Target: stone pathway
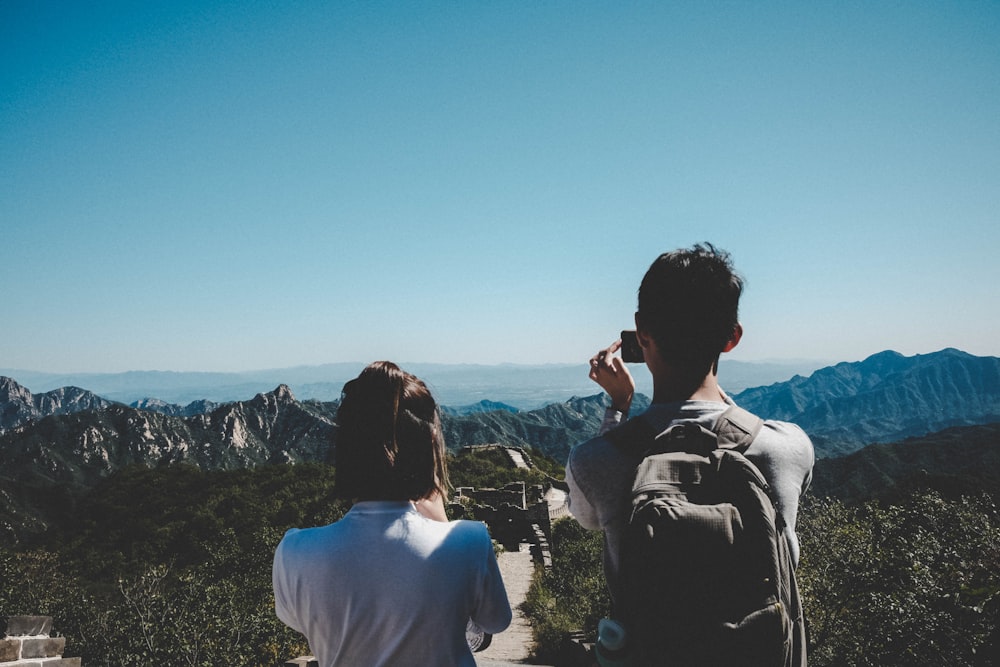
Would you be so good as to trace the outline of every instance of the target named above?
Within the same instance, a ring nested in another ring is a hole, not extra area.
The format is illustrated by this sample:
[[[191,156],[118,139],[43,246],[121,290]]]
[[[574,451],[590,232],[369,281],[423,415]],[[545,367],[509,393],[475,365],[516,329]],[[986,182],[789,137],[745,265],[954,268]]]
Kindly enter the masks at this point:
[[[525,600],[533,575],[535,566],[530,551],[530,545],[523,543],[519,545],[519,551],[505,551],[497,558],[513,612],[512,624],[506,631],[493,637],[492,643],[485,651],[475,654],[477,667],[516,667],[527,663],[532,641],[531,628],[519,608]],[[569,516],[566,500],[566,493],[557,489],[550,489],[546,495],[552,520]],[[514,452],[520,460],[520,466],[528,467],[519,453]]]
[[[552,488],[547,491],[545,498],[549,506],[549,516],[552,521],[562,518],[566,518],[571,516],[567,502],[567,493],[559,489]]]
[[[490,646],[484,651],[475,655],[478,667],[509,667],[527,663],[530,653],[532,639],[530,626],[518,607],[525,601],[535,568],[530,552],[530,545],[522,543],[518,552],[506,551],[500,554],[498,562],[513,612],[513,620],[508,630],[494,637]],[[570,515],[566,506],[566,493],[557,489],[550,489],[546,496],[552,520]]]
[[[521,452],[517,450],[509,448],[506,448],[505,450],[516,468],[523,469],[530,469],[530,467],[524,458]]]
[[[534,570],[534,566],[528,544],[522,543],[519,551],[504,551],[497,559],[513,612],[513,619],[509,628],[505,631],[493,637],[492,643],[486,650],[476,654],[477,664],[483,667],[496,667],[505,663],[523,663],[528,657],[532,639],[530,626],[518,607],[525,601]]]

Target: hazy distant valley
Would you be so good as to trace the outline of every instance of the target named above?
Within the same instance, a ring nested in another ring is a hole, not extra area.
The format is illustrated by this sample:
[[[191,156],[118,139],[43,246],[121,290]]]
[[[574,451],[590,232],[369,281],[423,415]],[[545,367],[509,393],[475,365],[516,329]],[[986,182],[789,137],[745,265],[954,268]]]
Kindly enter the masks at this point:
[[[287,385],[299,400],[333,401],[339,399],[343,383],[357,376],[365,364],[359,363],[332,364],[232,373],[152,371],[132,371],[123,373],[57,374],[0,368],[0,376],[10,377],[37,394],[68,387],[82,387],[108,400],[129,404],[146,401],[183,406],[199,401],[218,403],[238,401],[273,390],[279,385]],[[512,364],[495,365],[400,363],[403,368],[426,381],[442,405],[458,407],[489,400],[522,409],[532,409],[595,393],[597,387],[589,380],[587,364],[516,365]],[[727,390],[733,393],[749,388],[786,380],[796,375],[807,375],[826,364],[816,361],[784,362],[744,362],[724,359],[720,363]],[[637,366],[635,374],[640,393],[651,393],[651,381],[645,367]]]

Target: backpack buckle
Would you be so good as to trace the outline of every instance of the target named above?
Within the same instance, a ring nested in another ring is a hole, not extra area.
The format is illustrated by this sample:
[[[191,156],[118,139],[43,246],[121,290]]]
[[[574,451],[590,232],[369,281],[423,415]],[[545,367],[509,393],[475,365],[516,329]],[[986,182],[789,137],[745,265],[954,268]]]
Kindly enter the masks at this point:
[[[656,437],[654,448],[663,451],[684,451],[695,454],[706,455],[718,447],[718,438],[713,432],[694,422],[680,422],[672,425]]]

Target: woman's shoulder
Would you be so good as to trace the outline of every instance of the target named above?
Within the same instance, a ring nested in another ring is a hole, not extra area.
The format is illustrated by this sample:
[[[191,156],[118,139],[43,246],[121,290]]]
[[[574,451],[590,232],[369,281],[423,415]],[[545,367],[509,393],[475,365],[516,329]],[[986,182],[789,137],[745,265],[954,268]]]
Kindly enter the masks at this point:
[[[319,543],[324,543],[333,538],[337,531],[338,527],[338,523],[327,524],[329,525],[301,528],[289,528],[283,536],[279,544],[279,548],[292,549],[301,549],[310,547]]]
[[[449,521],[447,525],[450,536],[470,542],[490,541],[490,536],[486,524],[480,521],[460,519]]]

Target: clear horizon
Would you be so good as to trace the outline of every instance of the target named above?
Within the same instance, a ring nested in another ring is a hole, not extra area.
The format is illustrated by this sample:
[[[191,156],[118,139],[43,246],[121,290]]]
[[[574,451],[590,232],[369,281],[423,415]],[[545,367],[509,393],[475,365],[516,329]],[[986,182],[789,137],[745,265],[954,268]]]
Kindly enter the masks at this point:
[[[0,276],[6,286],[0,367],[63,374],[139,370],[237,372],[385,358],[404,363],[579,364],[631,325],[639,279],[658,253],[707,240],[729,251],[748,283],[740,313],[747,333],[731,360],[860,360],[889,348],[910,357],[952,347],[983,357],[1000,353],[1000,3],[916,2],[903,5],[749,3],[403,4],[208,2],[82,4],[16,0],[0,4],[0,221]]]
[[[362,361],[342,361],[311,364],[298,364],[294,366],[249,368],[231,371],[207,369],[181,370],[165,368],[135,368],[118,371],[89,371],[57,370],[53,371],[24,368],[0,368],[0,376],[7,375],[17,381],[16,373],[26,373],[35,376],[51,376],[118,375],[134,373],[246,375],[263,374],[293,370],[306,370],[340,366],[362,368],[376,359]],[[572,362],[543,362],[533,363],[499,362],[490,364],[471,362],[438,362],[403,360],[392,360],[405,369],[412,367],[474,368],[479,367],[490,369],[505,367],[539,369],[547,366],[587,368],[587,360]],[[720,358],[723,363],[734,362],[743,364],[767,366],[811,366],[817,369],[842,363],[857,363],[879,353],[900,351],[886,348],[857,359],[813,359],[797,358],[748,360],[735,358],[727,353]],[[909,354],[899,353],[906,357],[920,356],[938,353],[948,349],[952,349],[982,357],[994,357],[998,355],[976,355],[952,346],[939,349]],[[642,363],[629,366],[634,374],[646,374],[646,368]]]

